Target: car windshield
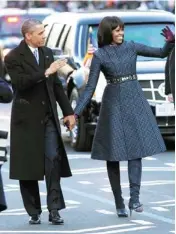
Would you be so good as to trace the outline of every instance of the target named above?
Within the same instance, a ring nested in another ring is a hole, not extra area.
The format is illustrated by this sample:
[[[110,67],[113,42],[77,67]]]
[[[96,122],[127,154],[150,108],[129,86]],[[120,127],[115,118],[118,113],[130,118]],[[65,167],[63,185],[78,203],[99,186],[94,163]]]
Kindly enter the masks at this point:
[[[124,33],[125,37],[123,38],[127,41],[131,41],[132,40],[135,42],[141,43],[149,46],[156,47],[163,47],[165,41],[164,37],[160,34],[162,29],[167,25],[163,23],[153,23],[151,24],[126,24],[125,26]],[[92,35],[93,44],[97,49],[97,35],[98,25],[92,25]],[[152,58],[140,56],[138,56],[137,59],[141,61],[148,60],[160,60],[160,58]],[[174,24],[168,23],[170,24],[167,24],[174,32],[175,30]]]
[[[0,37],[7,36],[21,36],[21,26],[24,21],[29,18],[34,18],[41,21],[42,23],[43,19],[49,14],[26,14],[28,15],[16,16],[4,16],[1,18],[0,16]]]

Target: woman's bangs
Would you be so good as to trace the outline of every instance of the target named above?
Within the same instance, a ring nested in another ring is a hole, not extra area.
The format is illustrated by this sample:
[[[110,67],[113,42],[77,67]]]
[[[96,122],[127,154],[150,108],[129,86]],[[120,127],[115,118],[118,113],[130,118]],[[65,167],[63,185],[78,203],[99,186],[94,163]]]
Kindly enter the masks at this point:
[[[124,23],[123,22],[119,20],[114,20],[116,21],[113,21],[111,25],[112,29],[113,30],[117,28],[117,27],[121,27],[119,28],[124,29]]]

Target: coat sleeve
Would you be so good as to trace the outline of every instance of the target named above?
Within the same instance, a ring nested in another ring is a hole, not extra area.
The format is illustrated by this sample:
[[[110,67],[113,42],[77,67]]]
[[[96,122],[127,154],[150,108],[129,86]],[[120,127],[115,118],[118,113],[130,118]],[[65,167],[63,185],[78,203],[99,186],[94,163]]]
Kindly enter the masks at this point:
[[[93,56],[90,68],[90,70],[88,82],[86,86],[84,91],[82,93],[79,100],[77,105],[74,111],[76,115],[80,115],[86,106],[89,102],[92,97],[97,85],[101,68],[101,63],[99,58],[94,54],[94,56]]]
[[[134,41],[134,47],[136,51],[137,55],[139,55],[147,57],[156,57],[163,58],[167,57],[169,53],[172,49],[174,45],[174,43],[172,43],[166,42],[163,47],[163,48],[152,47],[144,45],[145,44],[135,43]]]
[[[30,88],[37,84],[39,82],[46,79],[44,73],[44,71],[39,69],[40,70],[32,72],[29,74],[25,73],[21,65],[13,55],[12,57],[9,53],[5,58],[5,65],[9,74],[11,79],[12,85],[17,90],[22,91]]]
[[[11,102],[13,97],[12,92],[10,88],[7,83],[0,78],[0,103],[7,103]]]
[[[73,115],[74,113],[68,98],[64,91],[64,89],[61,82],[57,76],[57,73],[56,73],[52,75],[54,80],[53,84],[53,88],[56,100],[58,103],[63,113],[64,118],[66,116]],[[54,61],[54,58],[51,50],[50,49],[51,63]]]

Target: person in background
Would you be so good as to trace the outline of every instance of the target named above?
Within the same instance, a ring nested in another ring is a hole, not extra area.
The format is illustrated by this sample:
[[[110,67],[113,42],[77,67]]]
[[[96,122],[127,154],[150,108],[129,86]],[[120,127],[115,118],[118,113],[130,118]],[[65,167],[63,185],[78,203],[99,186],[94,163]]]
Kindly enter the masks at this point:
[[[3,65],[2,58],[0,55],[0,103],[10,103],[12,101],[13,95],[11,90],[9,86],[1,77],[3,73]],[[1,172],[1,168],[4,162],[4,157],[2,157],[2,161],[0,156],[0,158],[0,212],[1,212],[7,209],[6,199],[5,197],[2,178]],[[2,153],[6,154],[6,149],[5,151],[4,146],[2,150],[0,146],[0,152],[4,152]],[[4,134],[5,133],[0,131],[0,138],[4,138]],[[6,139],[8,137],[6,136],[5,136]]]

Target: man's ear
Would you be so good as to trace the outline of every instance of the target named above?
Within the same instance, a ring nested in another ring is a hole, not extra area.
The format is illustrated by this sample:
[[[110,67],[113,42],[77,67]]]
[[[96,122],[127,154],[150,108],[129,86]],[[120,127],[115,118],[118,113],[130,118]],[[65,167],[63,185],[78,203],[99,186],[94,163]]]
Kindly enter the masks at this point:
[[[30,33],[26,33],[25,36],[26,39],[29,40],[31,39],[31,34]]]

